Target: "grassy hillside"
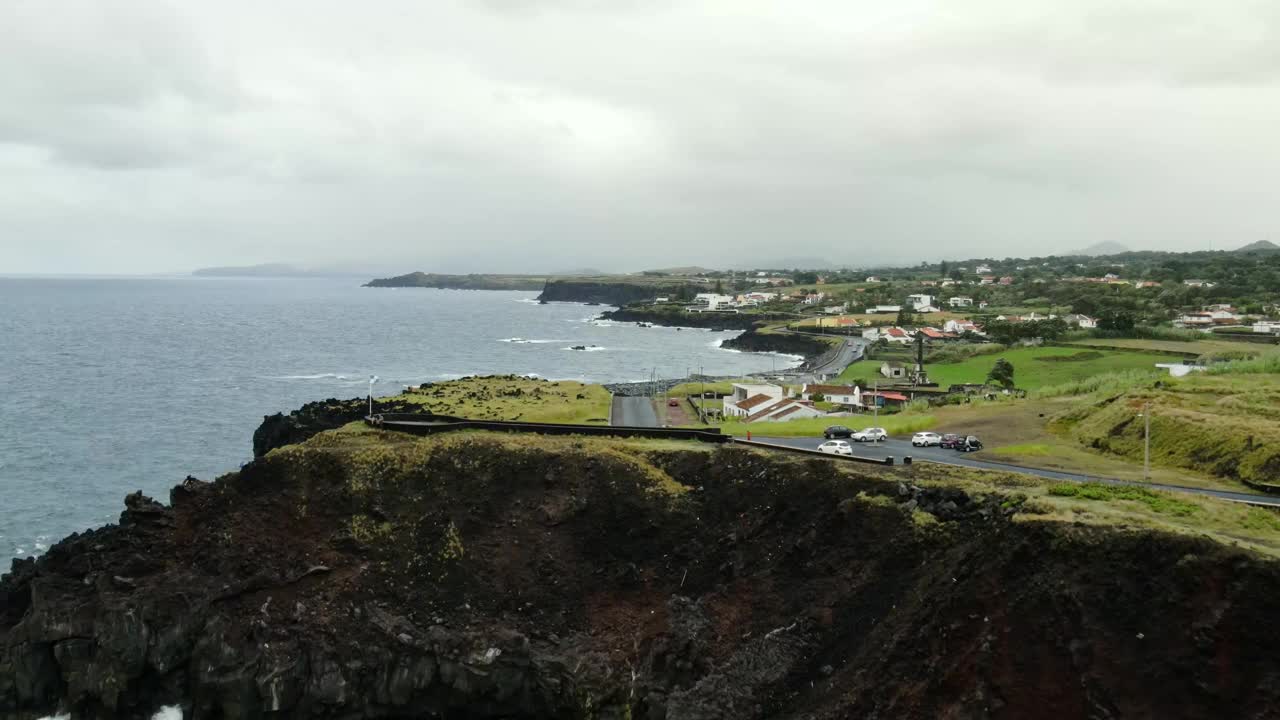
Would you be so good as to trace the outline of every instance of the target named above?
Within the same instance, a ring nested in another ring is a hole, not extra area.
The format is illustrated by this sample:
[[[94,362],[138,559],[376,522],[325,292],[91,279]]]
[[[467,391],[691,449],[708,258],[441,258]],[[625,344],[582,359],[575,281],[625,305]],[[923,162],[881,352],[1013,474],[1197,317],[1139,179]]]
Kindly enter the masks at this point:
[[[1217,476],[1256,483],[1280,484],[1280,375],[1262,374],[1200,375],[1163,383],[1157,388],[1142,388],[1092,399],[1057,417],[1051,426],[1085,446],[1141,463],[1144,450],[1144,406],[1149,406],[1151,429],[1151,457],[1154,464],[1187,468]]]
[[[1017,348],[994,354],[977,356],[959,362],[926,364],[926,370],[933,381],[944,387],[954,383],[979,383],[984,381],[997,360],[1003,357],[1014,366],[1016,383],[1019,388],[1030,389],[1063,384],[1084,379],[1098,374],[1126,370],[1154,370],[1155,363],[1168,362],[1171,358],[1168,354],[1095,350],[1077,347],[1051,347]],[[881,360],[874,359],[850,365],[840,376],[840,380],[886,380],[879,373]]]

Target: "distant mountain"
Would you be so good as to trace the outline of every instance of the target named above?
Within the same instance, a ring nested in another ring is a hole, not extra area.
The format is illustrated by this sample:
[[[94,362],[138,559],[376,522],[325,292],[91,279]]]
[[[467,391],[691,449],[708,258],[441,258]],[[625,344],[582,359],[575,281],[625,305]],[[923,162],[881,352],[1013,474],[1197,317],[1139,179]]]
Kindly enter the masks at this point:
[[[269,263],[247,266],[231,266],[196,269],[192,274],[199,277],[332,277],[363,276],[356,273],[336,270],[311,270],[284,263]]]
[[[1236,250],[1235,252],[1245,253],[1248,252],[1271,252],[1280,251],[1280,247],[1270,241],[1263,240],[1251,243]]]
[[[680,267],[673,267],[653,269],[642,271],[643,273],[687,276],[715,272],[712,270],[704,267],[696,266],[684,266]]]
[[[1115,242],[1106,241],[1095,244],[1082,249],[1067,253],[1067,255],[1096,257],[1114,255],[1132,252],[1130,248]]]

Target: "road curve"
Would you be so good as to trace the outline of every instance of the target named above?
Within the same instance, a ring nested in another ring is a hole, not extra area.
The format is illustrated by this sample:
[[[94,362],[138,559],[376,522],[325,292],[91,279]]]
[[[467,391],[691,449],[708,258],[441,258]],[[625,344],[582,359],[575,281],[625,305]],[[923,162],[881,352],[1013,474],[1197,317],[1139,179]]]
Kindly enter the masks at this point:
[[[643,427],[660,427],[659,421],[651,399],[645,396],[629,396],[615,395],[612,400],[612,411],[610,417],[610,424],[616,426]]]
[[[904,457],[910,456],[914,459],[971,468],[1027,474],[1048,479],[1078,482],[1097,482],[1106,484],[1138,486],[1161,490],[1201,495],[1238,502],[1280,508],[1280,497],[1158,483],[1147,483],[1015,465],[982,459],[978,456],[934,447],[913,447],[909,441],[889,439],[875,444],[850,442],[856,456],[873,459],[881,459],[892,456],[899,464]],[[823,442],[823,438],[797,437],[768,437],[753,434],[752,440],[786,447],[814,450]]]

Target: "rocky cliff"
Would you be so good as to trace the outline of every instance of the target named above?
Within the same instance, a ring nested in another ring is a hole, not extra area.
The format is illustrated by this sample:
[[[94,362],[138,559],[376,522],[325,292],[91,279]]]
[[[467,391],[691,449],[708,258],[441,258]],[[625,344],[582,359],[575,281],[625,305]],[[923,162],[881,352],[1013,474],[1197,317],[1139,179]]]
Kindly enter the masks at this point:
[[[540,300],[549,301],[594,303],[619,306],[652,300],[661,295],[674,294],[686,285],[681,282],[642,282],[579,280],[549,280],[539,296]]]
[[[661,326],[690,327],[730,330],[734,329],[749,330],[763,322],[779,320],[795,319],[795,316],[772,313],[687,313],[683,307],[663,306],[635,306],[606,311],[600,315],[604,319],[622,322],[643,322]]]
[[[1280,714],[1279,571],[1275,563],[1203,539],[1024,520],[1019,498],[913,486],[909,477],[819,460],[792,460],[736,448],[681,450],[658,444],[479,435],[418,439],[371,431],[344,431],[276,450],[214,483],[190,479],[172,491],[169,506],[131,495],[119,524],[65,539],[38,560],[18,561],[0,583],[0,718],[31,718],[61,710],[86,718],[145,717],[160,705],[181,704],[190,718],[354,717],[747,719],[756,718],[1263,718]]]
[[[808,335],[785,333],[762,333],[754,329],[724,342],[722,347],[747,352],[773,352],[798,355],[808,358],[815,358],[831,350],[834,346],[826,341]]]

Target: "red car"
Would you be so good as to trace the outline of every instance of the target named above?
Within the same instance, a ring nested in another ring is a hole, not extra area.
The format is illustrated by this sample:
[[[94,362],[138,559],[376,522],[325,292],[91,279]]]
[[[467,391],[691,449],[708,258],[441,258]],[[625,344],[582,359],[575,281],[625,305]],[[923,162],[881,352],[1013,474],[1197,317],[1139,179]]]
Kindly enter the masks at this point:
[[[942,435],[939,445],[940,448],[947,449],[959,449],[964,442],[965,438],[961,435],[950,433]]]
[[[680,402],[676,399],[669,399],[667,403],[669,407],[678,407]]]

